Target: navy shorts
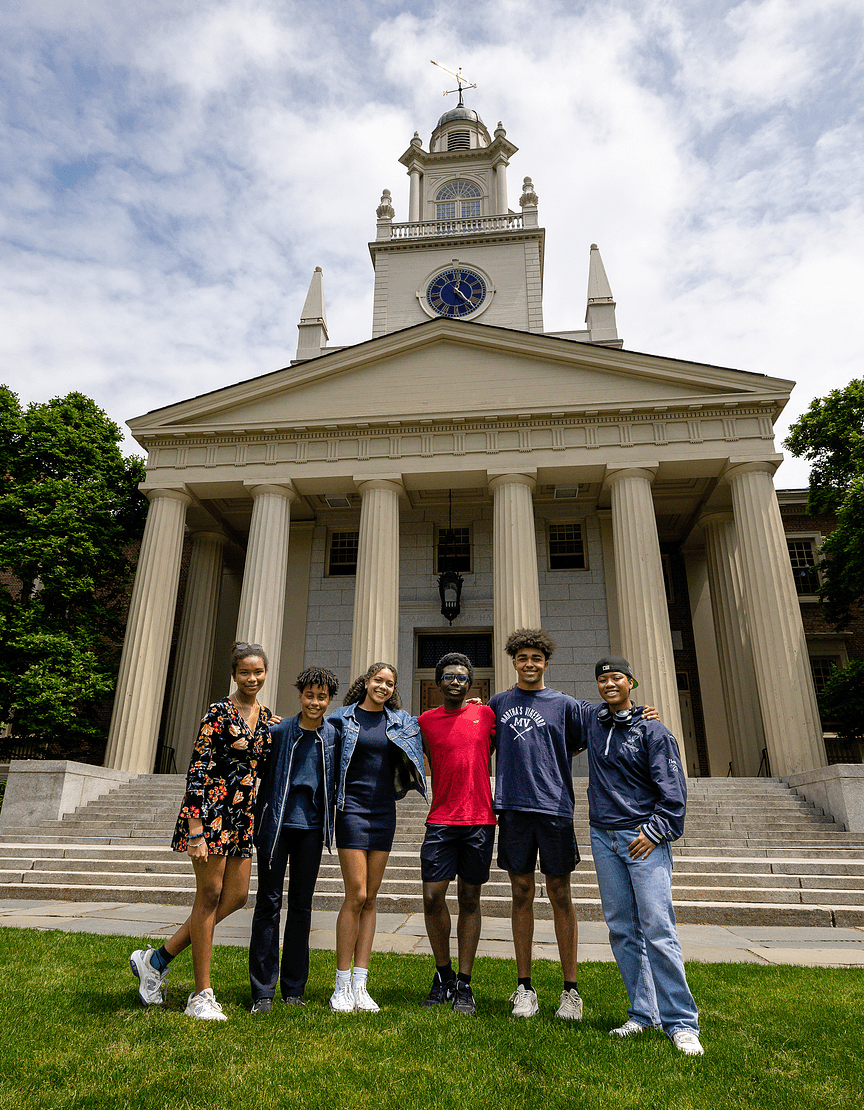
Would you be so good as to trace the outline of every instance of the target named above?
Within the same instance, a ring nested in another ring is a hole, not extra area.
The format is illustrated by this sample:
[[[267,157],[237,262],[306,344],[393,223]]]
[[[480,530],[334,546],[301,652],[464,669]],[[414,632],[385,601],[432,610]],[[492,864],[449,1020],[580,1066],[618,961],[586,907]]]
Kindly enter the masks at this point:
[[[495,825],[449,825],[427,824],[425,838],[420,852],[422,881],[430,883],[451,880],[458,875],[463,881],[471,885],[480,886],[488,880],[492,856],[495,832]]]
[[[575,868],[580,859],[572,818],[539,813],[509,810],[499,813],[498,866],[510,873],[523,875],[534,873],[539,851],[540,869],[545,876],[562,877],[570,874]]]

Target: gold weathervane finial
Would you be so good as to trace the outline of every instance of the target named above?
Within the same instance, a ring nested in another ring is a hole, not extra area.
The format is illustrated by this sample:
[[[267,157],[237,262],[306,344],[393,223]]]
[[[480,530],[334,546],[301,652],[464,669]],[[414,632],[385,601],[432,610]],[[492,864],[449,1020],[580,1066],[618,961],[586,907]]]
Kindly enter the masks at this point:
[[[476,83],[468,83],[462,74],[461,65],[456,72],[431,59],[431,64],[435,65],[447,73],[457,81],[457,89],[453,90],[446,90],[443,95],[445,96],[453,93],[458,92],[459,99],[457,107],[464,108],[463,95],[463,89],[477,89]]]

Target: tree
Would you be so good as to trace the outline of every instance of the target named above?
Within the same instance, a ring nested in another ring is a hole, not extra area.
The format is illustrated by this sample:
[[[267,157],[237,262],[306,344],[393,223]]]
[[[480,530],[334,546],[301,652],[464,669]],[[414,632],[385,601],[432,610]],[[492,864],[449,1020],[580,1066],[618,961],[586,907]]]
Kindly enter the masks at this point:
[[[857,380],[812,402],[808,410],[791,427],[784,445],[793,455],[809,459],[812,464],[807,511],[813,514],[832,513],[836,515],[837,527],[824,541],[821,553],[823,581],[820,593],[828,620],[841,630],[851,622],[856,607],[864,598],[864,530],[861,525],[864,508],[864,380]]]
[[[46,744],[50,755],[100,761],[104,749],[107,711],[116,681],[123,628],[136,555],[146,513],[146,501],[136,488],[144,473],[142,460],[121,455],[122,432],[91,400],[77,392],[22,410],[16,395],[0,385],[0,564],[3,586],[0,590],[0,720],[8,725],[13,738]]]
[[[844,668],[833,671],[818,696],[820,710],[823,720],[836,726],[838,736],[844,741],[858,741],[864,739],[864,660],[858,659],[851,662]]]

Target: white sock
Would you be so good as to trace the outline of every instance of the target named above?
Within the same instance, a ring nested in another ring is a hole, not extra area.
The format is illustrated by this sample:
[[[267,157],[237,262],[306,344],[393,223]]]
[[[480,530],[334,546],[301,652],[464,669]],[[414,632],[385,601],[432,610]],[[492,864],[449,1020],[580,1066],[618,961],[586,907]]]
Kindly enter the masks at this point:
[[[337,989],[341,986],[344,987],[350,985],[351,979],[351,973],[350,969],[344,971],[337,969],[336,974],[336,980],[335,985]]]
[[[355,988],[359,985],[365,987],[366,985],[368,973],[368,969],[355,967],[353,971],[352,984]]]

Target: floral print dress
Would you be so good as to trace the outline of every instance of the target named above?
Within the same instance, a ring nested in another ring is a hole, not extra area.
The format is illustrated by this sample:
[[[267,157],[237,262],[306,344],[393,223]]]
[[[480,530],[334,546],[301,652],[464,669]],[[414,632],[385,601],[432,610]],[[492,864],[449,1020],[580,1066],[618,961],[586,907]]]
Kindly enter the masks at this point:
[[[194,746],[187,778],[186,790],[172,841],[172,849],[178,852],[186,852],[190,818],[201,818],[209,854],[251,858],[253,848],[254,814],[257,769],[270,747],[270,710],[263,706],[253,733],[232,700],[226,699],[210,706],[202,722],[198,738]]]

